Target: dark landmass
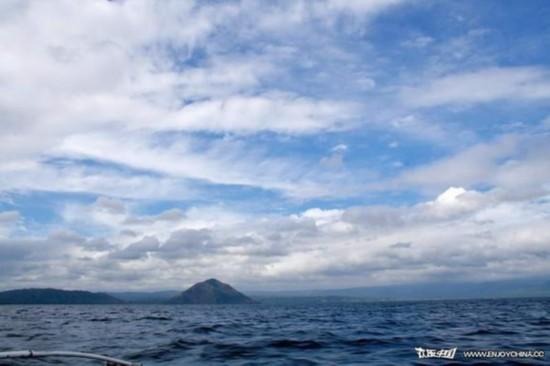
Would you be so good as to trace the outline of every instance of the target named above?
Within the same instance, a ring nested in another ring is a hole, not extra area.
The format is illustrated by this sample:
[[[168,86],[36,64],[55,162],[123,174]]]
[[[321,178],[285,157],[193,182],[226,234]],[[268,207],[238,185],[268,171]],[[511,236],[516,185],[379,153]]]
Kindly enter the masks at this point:
[[[214,279],[198,283],[183,292],[174,291],[97,293],[85,291],[70,291],[54,289],[25,289],[0,292],[0,304],[122,304],[126,303],[137,304],[249,304],[257,302],[268,304],[305,304],[348,303],[382,301],[398,301],[505,298],[550,297],[550,279],[538,277],[509,280],[489,281],[474,283],[447,282],[370,287],[359,287],[342,289],[276,291],[249,291],[247,296],[228,285]]]
[[[170,290],[172,291],[165,291],[143,292],[138,291],[118,292],[108,292],[108,296],[109,295],[122,300],[127,303],[140,304],[160,304],[165,303],[176,296],[182,292],[180,291]]]
[[[172,304],[250,304],[255,303],[255,301],[234,289],[229,285],[221,282],[215,279],[210,279],[203,282],[197,283],[179,295],[169,300],[167,303]]]
[[[96,293],[85,291],[71,291],[47,288],[48,289],[23,289],[0,292],[0,304],[95,304],[120,304],[124,301],[103,293]]]

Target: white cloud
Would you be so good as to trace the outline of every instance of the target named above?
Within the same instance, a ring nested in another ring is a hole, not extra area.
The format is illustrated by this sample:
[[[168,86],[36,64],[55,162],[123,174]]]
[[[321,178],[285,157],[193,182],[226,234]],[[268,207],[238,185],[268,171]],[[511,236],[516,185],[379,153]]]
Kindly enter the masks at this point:
[[[419,36],[414,38],[413,38],[404,42],[403,41],[403,46],[413,48],[423,48],[431,44],[434,40],[432,37],[428,36]]]
[[[14,241],[0,241],[0,251],[9,251],[12,255],[1,260],[6,264],[0,272],[3,279],[22,286],[31,282],[82,287],[96,286],[99,281],[109,277],[110,288],[180,288],[182,275],[189,283],[215,274],[247,287],[272,286],[299,287],[340,287],[343,282],[350,286],[370,285],[434,280],[443,274],[452,274],[455,280],[478,280],[484,278],[504,278],[548,274],[546,259],[550,252],[550,237],[546,228],[550,210],[548,196],[521,200],[508,200],[496,191],[481,192],[460,187],[450,187],[431,200],[408,206],[367,206],[335,210],[313,208],[294,215],[253,215],[232,211],[222,207],[196,207],[180,212],[169,211],[151,216],[136,215],[118,201],[102,198],[91,205],[81,207],[82,218],[89,226],[98,223],[110,226],[103,239],[82,237],[66,231],[52,233],[46,238],[28,238],[20,241],[17,252]],[[46,255],[39,255],[33,252],[38,245],[55,249]],[[63,271],[57,271],[54,264],[63,256]],[[28,269],[23,275],[20,271],[25,265]],[[41,281],[37,276],[39,268],[42,272]],[[125,216],[113,219],[112,214]],[[144,271],[148,276],[138,275]]]
[[[383,120],[377,123],[381,128],[392,130],[400,134],[418,139],[432,142],[438,144],[443,144],[447,145],[455,143],[454,141],[449,141],[449,136],[453,135],[450,130],[446,130],[440,123],[426,119],[421,116],[413,114],[406,114],[408,115],[391,117],[389,121]]]
[[[17,211],[12,210],[10,211],[6,211],[0,212],[0,238],[6,237],[13,231],[14,231],[17,225],[21,219],[21,214]]]
[[[458,198],[465,193],[467,193],[465,189],[461,187],[451,187],[437,197],[436,202],[445,205],[451,205],[456,204],[459,200]]]
[[[341,17],[346,17],[346,21],[351,22],[355,21],[360,22],[405,1],[402,0],[323,0],[314,2],[298,0],[299,1],[293,1],[271,2],[269,5],[248,1],[243,2],[243,8],[246,9],[244,19],[253,24],[253,26],[265,31],[278,34],[285,33],[289,34],[296,30],[298,26],[303,26],[310,22],[316,22],[321,21],[330,26],[337,22]]]
[[[426,280],[444,271],[455,274],[455,278],[478,279],[486,275],[493,277],[515,275],[523,270],[511,271],[507,264],[515,261],[520,252],[524,261],[533,260],[532,275],[543,268],[544,258],[536,254],[550,249],[544,241],[548,234],[541,226],[547,215],[544,208],[534,202],[499,202],[478,192],[455,188],[445,192],[434,201],[387,211],[377,208],[358,208],[346,213],[343,217],[347,222],[353,223],[356,229],[353,236],[339,239],[339,245],[334,242],[310,252],[298,252],[269,266],[265,272],[272,276],[302,276],[313,275],[315,279],[323,278],[328,279],[331,275],[340,274],[340,281],[356,281],[359,274],[381,282],[406,281]],[[409,243],[406,247],[415,249],[401,254],[394,252],[396,243]],[[510,234],[515,231],[528,233],[531,229],[531,235],[519,236]],[[473,272],[469,271],[472,266],[477,269]],[[389,213],[394,217],[388,222]],[[382,227],[379,223],[389,223]],[[316,238],[317,243],[323,239]],[[529,272],[526,268],[523,275]]]
[[[301,198],[316,197],[327,195],[339,181],[345,179],[345,172],[338,177],[320,169],[317,165],[295,159],[285,159],[271,158],[261,149],[251,149],[238,140],[230,138],[215,141],[200,149],[195,146],[192,139],[178,139],[176,143],[159,143],[142,134],[123,134],[117,135],[111,134],[74,135],[67,139],[53,154],[77,158],[90,158],[100,161],[112,162],[137,169],[157,172],[169,177],[202,180],[211,183],[241,185],[279,191],[288,196]],[[346,190],[341,190],[342,194],[347,194]]]
[[[79,222],[90,226],[95,224],[108,227],[119,227],[126,218],[128,208],[123,201],[102,196],[100,196],[90,207],[77,204],[69,204],[64,207],[62,214],[64,221],[68,223]]]
[[[172,199],[176,198],[183,199],[191,196],[196,193],[184,183],[173,178],[154,176],[137,172],[131,173],[109,169],[103,169],[72,164],[58,166],[32,161],[16,162],[0,165],[0,170],[3,179],[0,180],[0,190],[7,191],[32,191],[86,193],[136,199]]]
[[[452,155],[435,161],[406,170],[390,183],[397,187],[414,187],[432,191],[453,185],[459,185],[468,187],[483,186],[498,187],[504,194],[520,198],[539,195],[549,191],[550,172],[545,157],[549,154],[548,147],[549,137],[544,134],[538,135],[528,135],[510,134],[501,136],[490,142],[479,143]]]
[[[376,13],[386,9],[391,6],[403,2],[403,0],[327,0],[325,3],[327,8],[331,11],[335,11],[342,10],[349,12],[353,14],[358,14],[363,15]]]
[[[406,87],[402,89],[400,97],[403,102],[410,105],[420,107],[429,107],[448,104],[463,104],[484,103],[501,100],[521,101],[526,100],[543,100],[550,99],[550,73],[547,69],[540,67],[503,67],[499,68],[493,67],[471,72],[452,74],[437,78],[417,87]]]
[[[256,132],[261,130],[292,134],[297,133],[319,132],[329,130],[349,129],[359,114],[357,105],[349,103],[319,100],[282,94],[249,97],[239,96],[218,100],[212,100],[190,104],[170,115],[166,116],[164,122],[155,125],[154,129],[201,130],[213,131]]]
[[[345,144],[339,144],[335,146],[331,149],[334,152],[344,152],[348,150],[348,146]]]
[[[271,15],[251,4],[197,4],[190,2],[144,0],[127,2],[90,1],[83,5],[61,0],[48,5],[33,0],[22,6],[3,5],[13,15],[0,19],[0,46],[9,51],[0,63],[0,79],[5,90],[0,99],[0,107],[3,111],[1,126],[4,132],[0,137],[1,170],[4,175],[0,189],[37,189],[75,192],[84,191],[109,195],[139,196],[135,189],[144,182],[143,196],[150,196],[157,180],[159,193],[190,194],[181,178],[199,179],[215,184],[240,184],[281,191],[290,196],[322,196],[330,190],[325,187],[328,178],[314,171],[299,172],[300,161],[284,161],[271,156],[258,156],[244,151],[248,149],[243,139],[236,148],[221,138],[213,149],[175,152],[155,148],[149,142],[160,132],[184,131],[183,146],[194,132],[251,134],[268,131],[280,134],[305,134],[348,129],[355,126],[361,107],[351,102],[304,96],[291,92],[265,88],[264,80],[278,77],[283,67],[267,45],[257,52],[245,53],[224,51],[219,29],[233,26],[244,19],[258,20],[258,27]],[[42,162],[50,158],[65,158],[75,154],[164,173],[161,177],[107,171],[97,167],[60,167]],[[276,6],[281,20],[288,18],[296,7],[283,4]],[[339,17],[348,7],[336,4],[334,13],[323,10],[325,17]],[[366,15],[382,9],[386,5],[375,2],[362,9]],[[199,48],[206,53],[205,59],[197,63],[194,52]],[[121,143],[120,137],[142,136],[130,143]],[[319,11],[305,4],[300,5],[311,15]],[[253,28],[251,32],[264,32],[259,28]],[[222,145],[228,148],[216,151]]]
[[[320,162],[322,166],[327,168],[334,169],[339,169],[343,168],[345,155],[348,149],[348,146],[344,144],[338,144],[331,149],[331,154],[322,158]]]

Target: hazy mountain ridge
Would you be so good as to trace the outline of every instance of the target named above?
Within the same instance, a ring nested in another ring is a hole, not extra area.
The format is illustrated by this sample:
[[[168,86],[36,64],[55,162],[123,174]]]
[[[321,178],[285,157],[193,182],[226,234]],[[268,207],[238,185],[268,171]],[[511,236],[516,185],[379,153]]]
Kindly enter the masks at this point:
[[[164,291],[153,291],[149,292],[143,291],[135,291],[107,292],[107,294],[116,298],[124,301],[128,303],[143,304],[161,304],[166,302],[181,293],[181,291],[173,290],[168,290]]]
[[[345,302],[357,300],[368,301],[376,301],[425,300],[452,299],[466,299],[532,297],[545,297],[550,296],[550,280],[546,278],[529,278],[523,279],[488,281],[474,283],[470,282],[438,283],[428,283],[348,288],[338,289],[301,290],[279,291],[250,291],[250,297],[270,302],[270,299],[306,299],[314,297],[321,299],[340,298]]]
[[[338,289],[273,291],[248,291],[246,296],[232,287],[213,278],[196,284],[184,291],[120,292],[103,293],[99,292],[61,290],[49,288],[45,289],[23,289],[0,292],[0,304],[121,304],[125,303],[136,304],[248,304],[259,302],[272,304],[315,303],[345,303],[350,302],[420,300],[503,298],[528,297],[550,297],[550,280],[546,278],[526,278],[528,279],[490,281],[475,283],[432,283]]]
[[[20,289],[0,292],[0,304],[120,304],[125,303],[119,299],[104,293],[96,293],[87,291],[73,290],[64,290],[49,288],[33,288],[29,289]]]
[[[194,285],[182,292],[170,291],[146,292],[131,292],[95,293],[87,291],[78,291],[47,288],[19,289],[0,292],[0,304],[123,304],[127,303],[142,304],[252,304],[256,302],[230,286],[215,279],[210,279]]]

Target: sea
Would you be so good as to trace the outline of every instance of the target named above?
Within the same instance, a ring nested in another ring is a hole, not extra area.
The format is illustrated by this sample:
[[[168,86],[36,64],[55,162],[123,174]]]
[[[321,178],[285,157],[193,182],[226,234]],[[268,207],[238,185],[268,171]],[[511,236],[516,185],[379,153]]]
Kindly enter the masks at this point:
[[[432,365],[550,365],[550,298],[388,302],[291,305],[254,304],[250,305],[54,305],[0,306],[0,351],[23,350],[61,350],[98,353],[150,365]],[[74,359],[19,360],[0,361],[0,365],[98,365]],[[464,351],[494,351],[491,358],[466,358]]]

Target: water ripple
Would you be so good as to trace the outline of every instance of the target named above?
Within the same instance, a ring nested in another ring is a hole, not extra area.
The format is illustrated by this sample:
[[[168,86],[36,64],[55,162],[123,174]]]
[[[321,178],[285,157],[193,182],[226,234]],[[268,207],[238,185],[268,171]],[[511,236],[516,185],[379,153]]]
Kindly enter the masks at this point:
[[[457,358],[451,365],[495,364],[499,365],[547,365],[549,360],[466,360],[458,353],[464,350],[545,350],[550,356],[550,299],[446,301],[349,304],[299,305],[189,306],[136,305],[90,306],[2,306],[0,321],[1,351],[27,349],[48,350],[59,349],[101,353],[141,362],[145,365],[348,365],[444,365],[446,362],[428,362],[418,359],[414,348],[458,348]],[[46,363],[27,362],[8,365],[71,365],[70,361],[53,360]]]

